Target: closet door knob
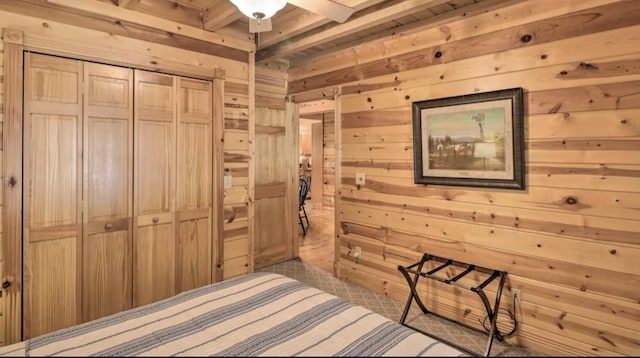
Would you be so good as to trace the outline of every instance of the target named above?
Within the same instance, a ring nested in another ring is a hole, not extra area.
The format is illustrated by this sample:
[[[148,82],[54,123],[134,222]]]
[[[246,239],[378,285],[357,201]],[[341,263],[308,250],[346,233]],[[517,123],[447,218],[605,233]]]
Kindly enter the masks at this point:
[[[152,219],[153,223],[157,223],[159,220],[159,218],[157,217],[155,217]]]
[[[111,223],[107,223],[106,225],[105,223],[105,229],[107,230],[111,230],[113,226]]]

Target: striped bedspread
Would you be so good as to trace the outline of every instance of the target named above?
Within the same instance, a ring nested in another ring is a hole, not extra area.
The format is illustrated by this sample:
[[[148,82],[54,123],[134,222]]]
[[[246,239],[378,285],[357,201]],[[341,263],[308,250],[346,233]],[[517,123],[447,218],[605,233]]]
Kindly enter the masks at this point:
[[[423,335],[364,308],[281,275],[268,273],[257,273],[192,290],[158,302],[1,348],[0,355],[63,356],[86,356],[90,355],[109,356],[166,356],[175,355],[198,356],[206,355],[227,356],[433,356],[463,356],[460,351]]]

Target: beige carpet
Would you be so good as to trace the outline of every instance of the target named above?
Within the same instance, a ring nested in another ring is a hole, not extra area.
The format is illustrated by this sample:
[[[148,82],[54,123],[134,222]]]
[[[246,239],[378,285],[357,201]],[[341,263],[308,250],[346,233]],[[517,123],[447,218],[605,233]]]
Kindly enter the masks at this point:
[[[322,270],[304,263],[298,260],[292,260],[262,268],[257,272],[275,272],[296,279],[309,285],[367,308],[397,322],[404,310],[405,302],[398,302],[388,297],[335,278],[330,274]],[[486,348],[487,340],[487,335],[472,330],[433,315],[423,315],[418,308],[413,307],[407,319],[408,324],[445,339],[478,353],[483,354]],[[541,356],[540,354],[521,347],[513,346],[494,340],[491,356]]]

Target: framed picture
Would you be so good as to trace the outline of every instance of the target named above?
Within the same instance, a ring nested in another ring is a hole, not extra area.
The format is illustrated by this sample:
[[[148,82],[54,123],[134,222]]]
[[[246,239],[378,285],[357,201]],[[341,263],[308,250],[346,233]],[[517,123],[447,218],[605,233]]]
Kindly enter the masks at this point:
[[[414,183],[419,184],[431,184],[482,187],[524,190],[524,136],[523,91],[521,87],[490,92],[414,102],[412,106],[413,120],[414,155]]]

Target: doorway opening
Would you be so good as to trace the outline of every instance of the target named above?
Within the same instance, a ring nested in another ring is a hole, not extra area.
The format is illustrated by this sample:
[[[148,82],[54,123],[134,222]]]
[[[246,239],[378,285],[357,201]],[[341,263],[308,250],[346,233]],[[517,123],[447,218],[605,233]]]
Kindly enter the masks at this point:
[[[333,274],[335,258],[335,213],[334,209],[335,197],[335,133],[334,102],[329,100],[301,103],[299,107],[299,143],[299,174],[301,178],[305,177],[310,178],[310,186],[308,195],[304,201],[304,205],[309,221],[309,225],[303,233],[302,225],[299,225],[299,256],[303,262]]]

